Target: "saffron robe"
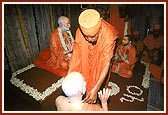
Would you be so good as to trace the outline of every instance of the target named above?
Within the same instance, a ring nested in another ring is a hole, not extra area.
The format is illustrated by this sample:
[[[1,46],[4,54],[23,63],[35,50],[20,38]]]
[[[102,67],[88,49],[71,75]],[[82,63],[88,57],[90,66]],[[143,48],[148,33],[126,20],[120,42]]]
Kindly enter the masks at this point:
[[[133,68],[137,60],[136,55],[136,50],[134,46],[130,44],[130,45],[122,47],[124,46],[120,45],[117,47],[113,63],[112,68],[112,72],[117,73],[122,77],[127,78],[133,77],[132,76],[133,72]]]
[[[120,14],[121,12],[119,10],[119,5],[117,4],[110,4],[110,23],[116,27],[116,29],[119,33],[118,37],[120,38],[120,39],[124,37],[124,31],[125,29],[127,34],[131,34],[131,19],[128,20],[128,26],[126,27],[125,17],[121,18],[120,19]]]
[[[58,32],[57,28],[56,30],[55,30],[51,33],[50,40],[50,51],[51,55],[49,60],[47,62],[48,65],[54,68],[59,68],[60,66],[60,62],[64,60],[64,53],[63,55],[64,50],[61,43]]]
[[[149,51],[144,51],[142,56],[141,60],[149,63],[151,62],[152,63],[157,63],[157,62],[159,58],[158,52],[159,53],[158,51],[162,48],[164,47],[164,40],[163,36],[160,35],[157,39],[153,38],[153,35],[152,34],[148,36],[143,40],[145,46],[146,46]]]
[[[69,67],[69,72],[74,71],[80,72],[83,75],[86,82],[86,86],[87,90],[86,94],[88,94],[95,85],[97,82],[100,76],[101,72],[103,68],[110,60],[113,56],[113,52],[115,45],[118,32],[116,31],[114,27],[102,19],[101,18],[102,23],[100,32],[96,45],[93,45],[89,43],[86,41],[79,28],[77,29],[76,33],[76,37],[73,48],[73,52],[70,60]]]
[[[68,64],[69,62],[69,60],[65,60],[64,58],[65,54],[64,56],[64,51],[65,51],[62,45],[59,34],[58,29],[54,29],[56,30],[53,30],[50,36],[50,48],[47,48],[39,52],[39,57],[32,62],[36,65],[35,66],[46,70],[51,72],[55,74],[63,77],[67,74],[68,68],[61,68],[63,67],[59,65],[61,64],[59,63],[64,62]],[[70,39],[66,39],[66,42],[70,42],[68,40]]]
[[[149,67],[149,70],[154,78],[158,81],[160,82],[160,80],[163,85],[164,83],[164,59],[162,63],[160,66],[159,66],[151,63]]]
[[[146,47],[147,45],[147,47],[150,51],[154,49],[155,48],[165,47],[164,46],[164,40],[163,36],[160,35],[157,39],[154,39],[152,34],[148,36],[143,40],[143,41],[145,45]]]

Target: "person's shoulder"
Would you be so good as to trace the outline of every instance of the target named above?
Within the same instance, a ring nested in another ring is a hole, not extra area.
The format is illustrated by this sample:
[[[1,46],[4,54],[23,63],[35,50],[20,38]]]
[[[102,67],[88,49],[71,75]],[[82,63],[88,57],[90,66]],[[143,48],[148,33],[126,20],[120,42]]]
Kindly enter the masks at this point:
[[[53,34],[58,33],[58,29],[57,28],[53,30],[52,30],[51,34]]]
[[[61,95],[56,98],[56,103],[57,103],[61,102],[66,99],[66,97]]]
[[[117,39],[118,35],[118,32],[114,26],[108,22],[102,19],[102,28],[104,33],[107,34],[113,34]]]
[[[51,32],[50,37],[53,38],[54,38],[59,35],[58,30],[59,29],[55,29]]]

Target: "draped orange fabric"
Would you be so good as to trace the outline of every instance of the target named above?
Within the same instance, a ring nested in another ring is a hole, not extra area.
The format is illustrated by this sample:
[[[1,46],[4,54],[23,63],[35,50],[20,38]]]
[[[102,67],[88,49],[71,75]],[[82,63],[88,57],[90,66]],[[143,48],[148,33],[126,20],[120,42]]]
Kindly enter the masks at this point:
[[[127,78],[133,77],[132,76],[133,72],[133,68],[136,61],[137,61],[136,56],[136,50],[134,46],[132,45],[131,45],[128,47],[121,48],[122,46],[123,45],[119,45],[116,50],[115,56],[116,55],[118,56],[114,57],[117,59],[114,59],[112,67],[112,72],[117,73],[121,76]],[[127,57],[124,61],[122,58],[126,56]],[[118,65],[118,64],[120,64],[119,68]]]
[[[121,38],[123,38],[124,34],[125,24],[125,19],[124,18],[120,18],[119,15],[119,9],[118,4],[111,4],[110,7],[110,23],[116,27],[116,29],[119,33],[118,37]],[[129,18],[128,23],[128,25],[127,34],[131,34],[131,29],[130,31],[131,25],[131,21]]]
[[[163,75],[165,74],[161,73],[164,71],[164,60],[163,60],[161,65],[159,66],[151,63],[149,67],[149,70],[154,78],[158,81],[160,82],[161,81],[164,85],[164,76]]]
[[[110,60],[113,56],[113,50],[115,46],[115,41],[117,37],[118,32],[115,30],[113,26],[101,19],[102,23],[102,26],[101,31],[99,35],[98,40],[96,45],[93,45],[87,42],[81,32],[79,28],[77,29],[76,33],[76,37],[73,48],[73,52],[70,60],[69,67],[69,71],[77,71],[81,73],[84,77],[86,82],[87,88],[87,93],[94,87],[98,80],[100,76],[100,74],[103,68]]]
[[[116,27],[116,29],[119,33],[118,37],[121,38],[123,38],[124,34],[124,30],[125,24],[124,18],[120,18],[119,15],[119,9],[117,4],[111,4],[110,7],[110,23]]]
[[[149,69],[154,78],[158,81],[160,81],[160,79],[162,76],[161,77],[162,72],[162,68],[161,67],[154,64],[150,64]]]
[[[146,51],[144,51],[141,59],[142,60],[146,62],[152,62],[150,61],[156,62],[154,61],[158,59],[158,56],[157,49],[161,49],[159,48],[164,47],[164,40],[163,36],[160,35],[157,39],[153,38],[153,34],[152,34],[148,36],[143,40],[145,46],[147,46],[147,48],[148,48],[150,52],[149,52],[147,53]],[[151,55],[147,54],[150,53],[150,54]]]
[[[64,53],[63,55],[64,50],[61,43],[59,36],[58,31],[56,28],[51,34],[50,39],[50,50],[51,56],[49,60],[47,62],[48,65],[54,68],[58,68],[60,67],[59,63],[60,65],[60,62],[64,60]]]
[[[62,68],[60,67],[60,63],[64,61],[64,53],[63,55],[64,50],[61,43],[58,32],[58,30],[56,29],[51,33],[50,38],[50,48],[47,48],[39,52],[39,57],[32,62],[36,65],[34,66],[44,69],[60,76],[63,76],[64,77],[67,73],[68,70],[66,68]],[[68,61],[67,63],[69,63]]]
[[[147,46],[149,50],[151,50],[155,48],[165,47],[164,46],[164,40],[163,36],[160,35],[157,39],[155,39],[153,38],[153,34],[152,34],[148,36],[143,40],[143,41],[146,46]]]

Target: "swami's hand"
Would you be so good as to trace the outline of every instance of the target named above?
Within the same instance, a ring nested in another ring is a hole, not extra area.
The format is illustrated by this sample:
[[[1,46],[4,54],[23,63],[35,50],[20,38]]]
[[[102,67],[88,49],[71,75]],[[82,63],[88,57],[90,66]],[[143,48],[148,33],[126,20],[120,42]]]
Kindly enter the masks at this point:
[[[96,92],[92,89],[84,100],[85,103],[87,103],[91,104],[96,103],[97,96],[97,92]]]

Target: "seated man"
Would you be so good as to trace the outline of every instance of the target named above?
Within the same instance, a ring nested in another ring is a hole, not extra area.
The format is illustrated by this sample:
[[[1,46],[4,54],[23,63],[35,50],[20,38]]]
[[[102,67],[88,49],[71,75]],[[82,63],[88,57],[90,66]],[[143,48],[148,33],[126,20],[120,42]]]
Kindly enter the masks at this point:
[[[134,65],[136,62],[137,61],[136,56],[136,50],[134,46],[133,44],[132,46],[131,40],[131,36],[129,35],[125,35],[123,38],[123,39],[121,44],[117,46],[116,51],[114,55],[113,63],[112,68],[112,72],[119,74],[122,77],[127,78],[131,78],[133,74],[133,69]]]
[[[68,69],[68,65],[70,57],[72,52],[72,48],[74,40],[72,36],[70,30],[69,32],[70,24],[69,18],[65,17],[66,16],[62,16],[60,17],[59,17],[58,21],[59,27],[52,32],[50,38],[50,50],[51,56],[49,60],[47,62],[48,65],[53,67],[54,68],[59,68],[59,67]]]
[[[141,60],[146,62],[155,64],[159,66],[160,66],[163,60],[164,54],[164,38],[160,33],[161,29],[160,31],[160,26],[159,24],[155,24],[153,28],[153,34],[151,34],[148,36],[143,40],[144,44],[144,49],[143,54]]]
[[[91,104],[85,103],[82,99],[83,96],[86,92],[86,82],[84,80],[83,75],[78,72],[71,72],[65,77],[62,83],[62,89],[65,94],[68,97],[62,96],[58,96],[55,101],[56,106],[58,111],[108,111],[107,101],[110,95],[110,90],[104,88],[102,92],[101,89],[98,93],[98,95],[101,101],[101,105],[99,104]]]

